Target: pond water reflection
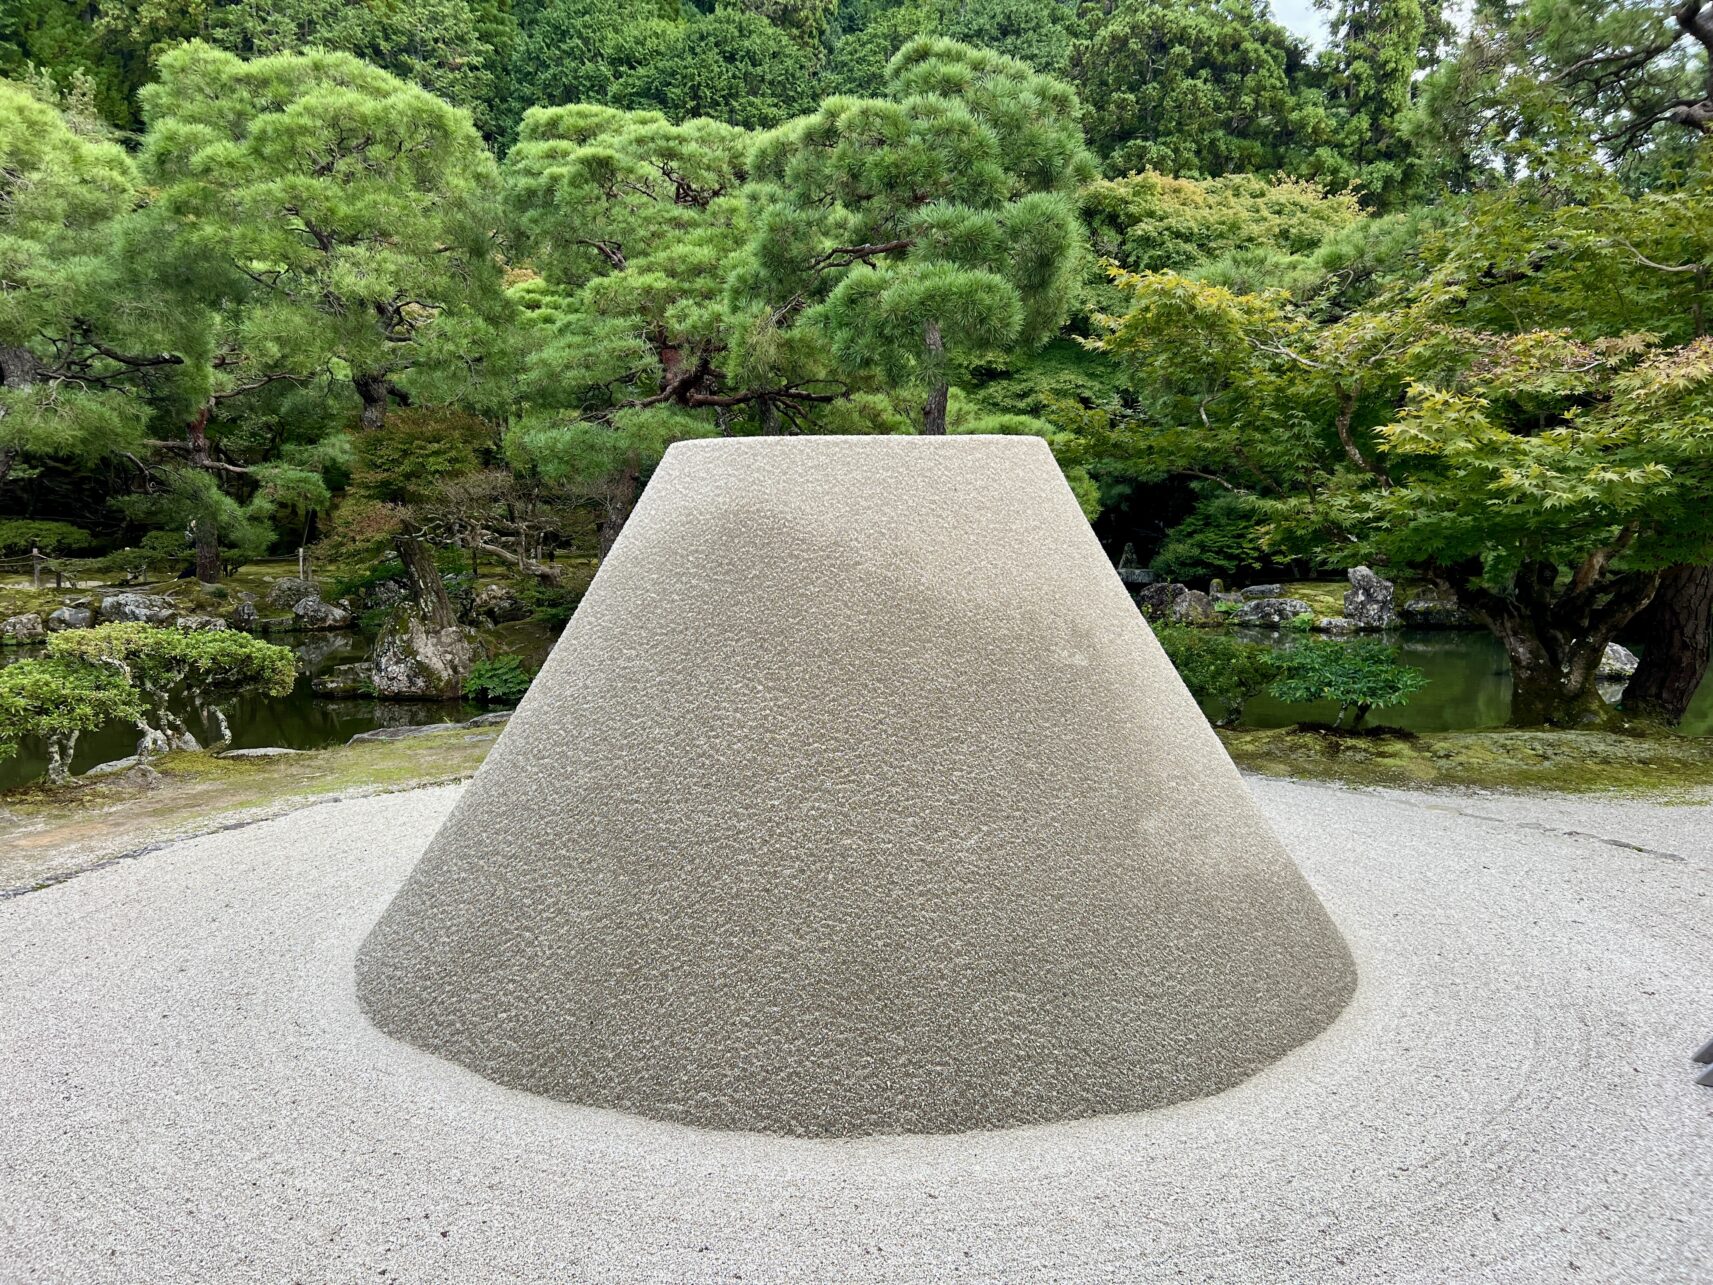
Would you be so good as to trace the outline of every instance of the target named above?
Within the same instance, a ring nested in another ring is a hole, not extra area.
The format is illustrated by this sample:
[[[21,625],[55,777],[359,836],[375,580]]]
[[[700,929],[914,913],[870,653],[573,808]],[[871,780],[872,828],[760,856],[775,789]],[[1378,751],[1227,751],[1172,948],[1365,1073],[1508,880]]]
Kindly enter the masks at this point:
[[[1499,642],[1484,631],[1401,630],[1384,636],[1400,648],[1404,662],[1423,670],[1429,682],[1404,705],[1373,712],[1369,721],[1419,731],[1465,730],[1503,725],[1508,718],[1511,686],[1508,658]],[[1264,695],[1254,699],[1245,707],[1243,726],[1285,727],[1300,721],[1330,721],[1338,711],[1335,703],[1289,704]],[[1713,683],[1704,683],[1679,731],[1693,735],[1713,734]],[[1244,640],[1286,648],[1298,645],[1306,635],[1262,630],[1235,630],[1234,635]],[[1616,699],[1622,689],[1620,684],[1602,688],[1608,699]]]
[[[380,727],[415,725],[466,720],[483,711],[466,702],[400,702],[320,698],[310,690],[311,678],[333,666],[365,658],[373,640],[353,633],[316,634],[291,645],[299,660],[299,676],[292,692],[284,697],[242,696],[224,705],[233,731],[232,748],[273,747],[312,749],[344,743],[353,735]],[[73,762],[73,771],[81,773],[98,764],[134,754],[139,733],[132,725],[117,723],[80,737]],[[0,790],[38,779],[45,770],[45,753],[40,745],[26,744],[17,755],[0,761]],[[42,653],[40,648],[9,648],[0,655],[0,664]],[[189,710],[181,707],[177,711],[200,737],[204,732]]]

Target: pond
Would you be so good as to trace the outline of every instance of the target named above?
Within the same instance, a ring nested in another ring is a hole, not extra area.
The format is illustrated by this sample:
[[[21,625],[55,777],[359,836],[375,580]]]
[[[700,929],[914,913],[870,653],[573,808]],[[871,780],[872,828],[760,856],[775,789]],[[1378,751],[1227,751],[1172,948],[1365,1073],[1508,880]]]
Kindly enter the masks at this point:
[[[233,731],[232,748],[273,747],[312,749],[341,744],[360,732],[386,727],[463,721],[485,711],[480,707],[463,702],[398,702],[323,698],[312,694],[311,678],[335,665],[365,659],[373,640],[356,634],[319,634],[291,645],[299,663],[299,677],[290,695],[281,698],[242,696],[224,705]],[[98,764],[134,754],[139,732],[129,724],[117,723],[79,738],[72,771],[81,773]],[[26,744],[17,755],[0,761],[0,790],[35,780],[45,772],[45,753],[39,745]],[[9,648],[0,655],[0,664],[40,653],[39,648]],[[187,709],[176,710],[200,737],[205,733]]]
[[[354,735],[374,728],[462,721],[483,711],[468,703],[410,703],[321,698],[310,691],[311,677],[335,665],[364,658],[371,640],[355,634],[326,634],[296,643],[300,674],[293,692],[285,698],[244,697],[227,706],[233,732],[233,748],[273,746],[305,750],[342,744]],[[1407,630],[1387,636],[1401,647],[1405,661],[1424,670],[1429,683],[1405,705],[1374,713],[1369,721],[1421,731],[1473,729],[1503,725],[1508,714],[1511,687],[1506,656],[1497,642],[1485,632]],[[1337,712],[1334,704],[1290,704],[1263,695],[1248,703],[1242,725],[1273,728],[1303,721],[1329,721]],[[134,753],[138,733],[130,725],[117,724],[80,738],[73,766],[76,772]],[[37,779],[46,767],[41,747],[26,745],[18,755],[0,762],[0,790]],[[1706,683],[1699,692],[1680,731],[1694,735],[1713,735],[1713,683]],[[539,665],[552,641],[539,632],[529,639],[507,638],[527,655],[531,669]],[[1303,635],[1239,629],[1239,638],[1284,647],[1297,645]],[[0,664],[35,653],[37,649],[6,649]],[[1605,693],[1615,699],[1616,686]]]
[[[1476,729],[1503,725],[1508,719],[1511,687],[1508,659],[1501,645],[1486,631],[1401,630],[1384,636],[1401,649],[1403,661],[1422,670],[1429,681],[1406,704],[1372,712],[1368,721],[1422,732]],[[1264,695],[1246,704],[1242,725],[1262,728],[1288,726],[1301,721],[1330,721],[1337,713],[1336,703],[1288,704]],[[1679,731],[1689,735],[1713,735],[1713,683],[1703,683]],[[1235,630],[1233,635],[1244,640],[1288,648],[1298,644],[1304,635],[1260,630]],[[1622,683],[1601,688],[1608,699],[1617,699]],[[1210,715],[1220,713],[1217,707],[1209,707]]]

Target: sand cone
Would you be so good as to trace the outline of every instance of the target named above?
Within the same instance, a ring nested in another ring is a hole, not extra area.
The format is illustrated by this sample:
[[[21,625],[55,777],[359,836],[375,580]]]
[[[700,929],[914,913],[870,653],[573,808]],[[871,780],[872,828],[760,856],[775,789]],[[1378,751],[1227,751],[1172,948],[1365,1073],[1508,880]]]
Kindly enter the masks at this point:
[[[504,1084],[575,1102],[705,1126],[820,1136],[963,1131],[1145,1109],[1217,1092],[1242,1080],[1325,1028],[1353,993],[1354,970],[1342,938],[1256,809],[1238,775],[1105,558],[1043,441],[1028,437],[816,437],[700,441],[674,445],[510,726],[360,951],[358,999],[379,1028]]]

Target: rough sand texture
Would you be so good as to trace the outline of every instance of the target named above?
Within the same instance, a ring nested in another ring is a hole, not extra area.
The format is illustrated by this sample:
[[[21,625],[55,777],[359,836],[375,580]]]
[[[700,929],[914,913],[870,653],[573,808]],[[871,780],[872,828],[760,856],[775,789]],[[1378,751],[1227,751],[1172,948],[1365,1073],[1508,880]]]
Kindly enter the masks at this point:
[[[349,958],[457,797],[455,787],[342,803],[183,844],[0,904],[0,1279],[95,1282],[305,1281],[848,1282],[1504,1282],[1713,1283],[1713,1090],[1694,1086],[1691,1053],[1712,1031],[1713,842],[1705,809],[1409,795],[1383,796],[1256,780],[1255,796],[1350,939],[1364,980],[1352,1004],[1325,1034],[1224,1095],[1142,1114],[955,1137],[811,1141],[685,1128],[511,1091],[377,1033],[356,1007]]]
[[[812,1136],[949,1132],[1138,1110],[1201,1096],[1236,1083],[1325,1028],[1349,999],[1355,978],[1342,940],[1243,790],[1239,777],[1105,558],[1043,441],[1030,437],[771,438],[680,443],[670,450],[566,632],[471,788],[358,956],[358,996],[380,1029],[517,1088],[682,1123]]]

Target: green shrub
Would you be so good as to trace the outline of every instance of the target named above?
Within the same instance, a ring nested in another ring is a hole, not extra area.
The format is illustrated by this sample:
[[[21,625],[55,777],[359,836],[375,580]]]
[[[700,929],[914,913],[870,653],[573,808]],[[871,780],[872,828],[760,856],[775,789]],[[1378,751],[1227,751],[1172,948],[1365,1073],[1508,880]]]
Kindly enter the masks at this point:
[[[1247,701],[1265,690],[1280,674],[1277,654],[1268,646],[1240,642],[1222,633],[1182,626],[1161,626],[1154,633],[1196,700],[1219,704],[1224,711],[1217,723],[1226,727],[1238,722]]]
[[[219,745],[229,740],[230,728],[220,702],[236,695],[253,692],[280,697],[290,693],[296,678],[296,658],[290,650],[236,630],[189,631],[124,621],[52,635],[47,647],[51,659],[97,667],[116,675],[138,692],[147,709],[136,720],[145,732],[145,743],[153,748],[190,746],[189,729],[170,707],[176,696],[186,697],[201,716],[216,725]]]
[[[517,656],[508,654],[476,662],[465,682],[463,690],[468,697],[483,703],[514,703],[521,699],[530,686],[532,677]]]
[[[1421,670],[1401,663],[1398,650],[1376,641],[1338,642],[1308,641],[1280,655],[1279,676],[1271,685],[1271,693],[1283,702],[1300,703],[1328,700],[1337,702],[1340,708],[1332,726],[1342,727],[1347,713],[1355,711],[1348,728],[1357,728],[1372,709],[1399,705],[1428,681]]]
[[[563,628],[572,617],[586,589],[586,585],[580,584],[574,587],[564,587],[532,582],[519,590],[519,600],[530,609],[532,619],[554,628]]]
[[[86,549],[94,540],[88,532],[71,524],[52,520],[7,519],[0,521],[0,554],[28,553],[32,548],[38,549],[44,554],[54,554]]]
[[[48,781],[59,785],[68,778],[75,745],[81,734],[113,721],[138,721],[145,713],[141,694],[124,676],[109,668],[79,660],[50,657],[20,661],[0,668],[0,758],[10,757],[25,738],[38,737],[46,744]]]

